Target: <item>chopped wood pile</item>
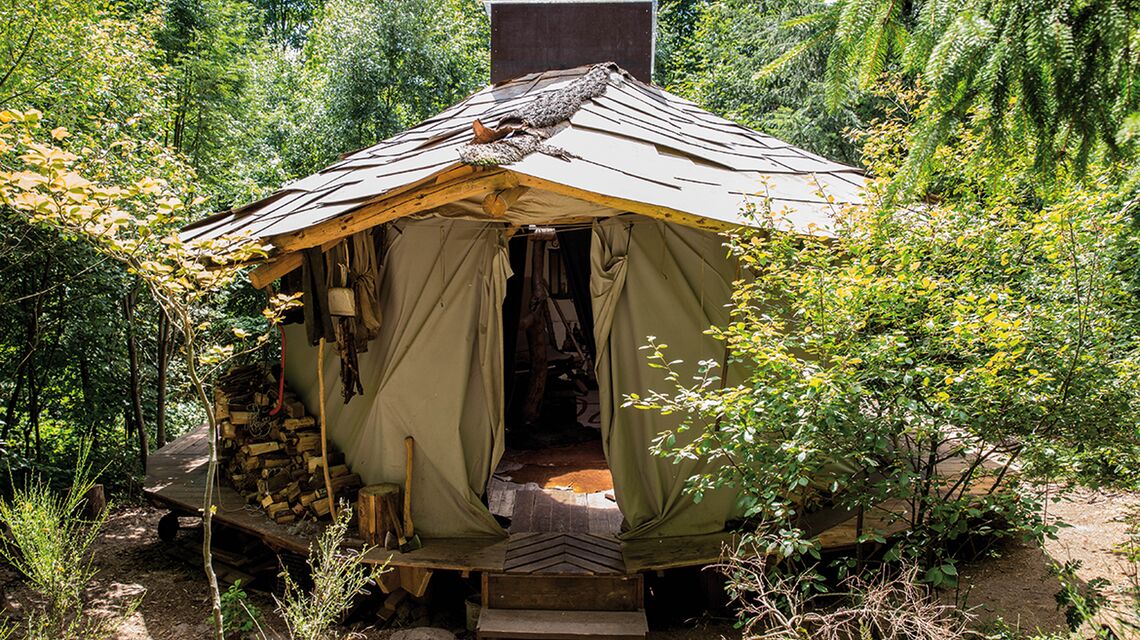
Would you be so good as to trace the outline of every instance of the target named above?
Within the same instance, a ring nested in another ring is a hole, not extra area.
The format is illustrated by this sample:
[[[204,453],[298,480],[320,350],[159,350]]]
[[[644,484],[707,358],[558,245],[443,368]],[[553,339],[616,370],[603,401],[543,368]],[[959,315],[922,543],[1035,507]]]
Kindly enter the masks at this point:
[[[234,368],[219,378],[213,392],[221,446],[219,456],[223,476],[252,504],[258,504],[277,523],[286,524],[310,518],[328,519],[329,511],[323,468],[327,462],[334,499],[355,501],[357,491],[362,485],[361,478],[347,467],[343,453],[332,451],[330,442],[328,462],[321,456],[321,437],[316,417],[308,414],[303,403],[287,388],[277,413],[279,382],[269,367],[261,365],[245,365]]]

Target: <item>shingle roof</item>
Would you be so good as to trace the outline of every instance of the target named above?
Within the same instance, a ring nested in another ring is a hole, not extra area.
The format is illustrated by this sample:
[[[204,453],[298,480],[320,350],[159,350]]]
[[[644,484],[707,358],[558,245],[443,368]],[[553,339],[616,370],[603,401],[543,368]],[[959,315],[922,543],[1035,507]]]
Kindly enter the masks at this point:
[[[865,178],[860,170],[836,163],[709,113],[693,103],[635,79],[613,65],[606,65],[607,80],[604,92],[588,99],[563,123],[544,131],[543,147],[565,151],[561,156],[537,151],[501,168],[522,176],[567,187],[570,193],[587,192],[679,212],[721,224],[748,224],[741,214],[745,202],[765,192],[776,209],[786,209],[793,228],[805,231],[810,225],[825,226],[835,205],[858,202]],[[183,230],[185,240],[245,232],[270,243],[273,236],[300,231],[344,215],[408,186],[461,168],[460,152],[473,141],[472,127],[475,120],[491,127],[538,99],[583,81],[595,66],[532,74],[486,88],[420,124],[371,147],[354,152],[317,173],[287,185],[266,199],[196,222]],[[542,211],[554,224],[566,211]],[[597,200],[583,209],[597,215]]]

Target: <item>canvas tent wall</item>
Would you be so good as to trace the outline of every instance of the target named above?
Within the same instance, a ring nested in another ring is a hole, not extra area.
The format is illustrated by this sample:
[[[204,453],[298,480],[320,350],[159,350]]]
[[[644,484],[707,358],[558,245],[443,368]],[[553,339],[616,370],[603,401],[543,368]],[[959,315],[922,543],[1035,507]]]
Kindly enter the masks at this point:
[[[358,359],[364,393],[347,404],[342,402],[337,357],[329,350],[325,364],[326,400],[330,436],[365,482],[399,481],[404,471],[403,437],[413,435],[417,444],[412,511],[419,530],[428,536],[455,537],[504,534],[480,500],[503,451],[503,367],[501,306],[509,273],[504,224],[429,218],[392,223],[380,271],[381,334]],[[722,357],[724,346],[702,333],[710,324],[723,322],[736,268],[716,234],[628,214],[593,225],[591,292],[599,356],[597,368],[603,411],[603,443],[614,479],[616,499],[627,521],[628,538],[719,532],[735,510],[735,495],[725,490],[696,503],[684,493],[685,480],[705,465],[694,460],[681,465],[650,455],[650,444],[663,429],[675,427],[675,422],[653,413],[622,407],[623,395],[663,383],[659,370],[651,368],[639,348],[651,334],[669,342],[671,354],[694,366],[697,360]],[[317,405],[316,349],[306,342],[304,329],[294,324],[287,332],[286,374],[310,407]]]
[[[428,536],[455,537],[502,534],[502,530],[479,500],[503,451],[502,302],[509,270],[502,224],[430,219],[395,222],[387,235],[380,275],[381,332],[358,359],[364,394],[344,404],[339,381],[339,358],[329,349],[324,364],[326,384],[327,421],[331,439],[345,452],[348,464],[366,483],[401,482],[405,466],[404,437],[415,437],[413,517],[419,531]],[[304,326],[292,325],[287,333],[286,376],[310,407],[317,407],[316,349],[306,342]]]
[[[723,238],[715,233],[637,216],[624,216],[595,223],[591,256],[591,288],[598,353],[597,375],[601,392],[603,438],[614,479],[615,493],[629,529],[622,536],[628,538],[692,535],[723,531],[727,520],[740,514],[735,493],[729,489],[708,493],[697,503],[686,491],[686,482],[693,476],[711,471],[709,461],[691,459],[678,462],[649,454],[653,443],[664,430],[675,432],[681,417],[623,406],[627,394],[645,395],[648,390],[670,391],[664,370],[650,367],[644,347],[650,335],[666,347],[669,358],[683,361],[678,368],[696,375],[699,361],[713,360],[725,365],[725,344],[705,334],[710,325],[724,326],[728,321],[732,282],[741,276],[736,261],[728,255]],[[726,375],[720,374],[727,384],[735,384],[744,378],[734,365]],[[690,432],[677,434],[679,445],[695,435]]]

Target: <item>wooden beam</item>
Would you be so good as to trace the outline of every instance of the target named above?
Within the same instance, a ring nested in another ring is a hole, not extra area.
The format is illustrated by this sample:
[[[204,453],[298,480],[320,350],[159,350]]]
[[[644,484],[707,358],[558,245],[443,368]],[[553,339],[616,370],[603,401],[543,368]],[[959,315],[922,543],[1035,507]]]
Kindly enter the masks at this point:
[[[545,190],[627,212],[640,214],[645,216],[699,228],[717,231],[735,228],[736,225],[661,206],[649,204],[615,196],[601,194],[524,174],[518,172],[517,177],[519,185]]]
[[[303,258],[300,252],[287,254],[267,263],[262,264],[249,273],[249,280],[256,289],[263,289],[285,275],[302,266]]]
[[[503,190],[518,186],[518,177],[501,169],[487,173],[479,174],[436,185],[429,185],[390,197],[381,197],[351,212],[302,230],[269,238],[268,242],[274,246],[279,253],[290,253],[340,239],[398,218],[424,212],[460,200],[492,191]]]
[[[446,170],[436,176],[434,180],[434,184],[440,184],[454,180],[458,178],[468,176],[476,172],[477,168],[473,166],[464,164],[460,164],[454,168]]]
[[[503,190],[491,192],[482,200],[482,208],[487,215],[493,218],[500,218],[504,217],[509,209],[529,188],[524,186],[520,186]]]
[[[300,252],[292,252],[278,257],[257,267],[249,273],[250,282],[257,289],[263,289],[285,275],[302,266],[304,255]],[[325,243],[321,245],[322,252],[326,252],[341,241],[337,239]]]

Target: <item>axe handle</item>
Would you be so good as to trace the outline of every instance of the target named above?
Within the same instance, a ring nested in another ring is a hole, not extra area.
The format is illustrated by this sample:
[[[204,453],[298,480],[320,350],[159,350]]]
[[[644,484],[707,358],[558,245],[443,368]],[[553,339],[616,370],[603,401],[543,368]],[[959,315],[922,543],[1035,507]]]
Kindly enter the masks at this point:
[[[414,533],[411,510],[411,490],[413,470],[414,446],[414,438],[410,436],[405,438],[406,457],[405,480],[405,486],[403,508],[403,524],[404,534],[406,538],[411,539]]]
[[[398,542],[401,547],[406,544],[406,539],[394,506],[389,501],[383,501],[388,512],[393,524]]]

